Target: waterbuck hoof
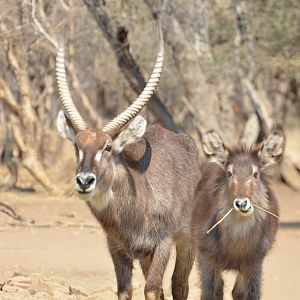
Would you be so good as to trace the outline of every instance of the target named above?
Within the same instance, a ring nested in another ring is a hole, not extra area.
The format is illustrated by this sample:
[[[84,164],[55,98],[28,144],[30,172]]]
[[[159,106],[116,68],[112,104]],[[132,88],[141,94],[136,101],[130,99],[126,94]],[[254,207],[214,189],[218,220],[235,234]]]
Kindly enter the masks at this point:
[[[154,291],[151,291],[145,292],[145,299],[148,300],[164,300],[164,296],[162,288],[161,291],[158,293]]]
[[[146,292],[145,297],[146,300],[160,300],[158,295],[154,292],[152,291],[148,291],[150,292]]]

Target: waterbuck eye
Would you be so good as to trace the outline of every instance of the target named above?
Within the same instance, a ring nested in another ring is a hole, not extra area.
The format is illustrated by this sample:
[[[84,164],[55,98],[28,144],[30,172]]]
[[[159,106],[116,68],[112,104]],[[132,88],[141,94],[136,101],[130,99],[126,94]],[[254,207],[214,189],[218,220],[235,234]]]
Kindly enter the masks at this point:
[[[256,178],[258,177],[258,172],[256,171],[254,171],[252,175],[255,179]]]
[[[106,151],[110,152],[112,149],[112,145],[108,143],[105,148]]]
[[[227,172],[227,176],[230,177],[234,176],[233,175],[232,171],[228,170]]]

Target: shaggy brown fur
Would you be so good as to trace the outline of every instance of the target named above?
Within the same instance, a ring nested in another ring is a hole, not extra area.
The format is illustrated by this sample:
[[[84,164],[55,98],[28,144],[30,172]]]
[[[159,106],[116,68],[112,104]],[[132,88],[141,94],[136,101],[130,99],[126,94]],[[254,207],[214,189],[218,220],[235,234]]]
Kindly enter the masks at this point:
[[[201,276],[201,285],[202,293],[201,300],[223,300],[223,281],[221,272],[225,270],[233,270],[237,272],[237,280],[232,293],[234,300],[260,300],[260,288],[262,263],[265,256],[270,249],[274,241],[278,223],[277,219],[254,207],[253,214],[245,216],[235,210],[220,224],[207,235],[207,231],[232,208],[235,199],[248,199],[252,203],[260,206],[278,215],[278,207],[276,199],[270,188],[266,178],[265,170],[267,166],[280,158],[283,150],[283,136],[276,134],[270,136],[261,149],[249,151],[242,147],[231,150],[227,149],[218,135],[214,132],[209,132],[204,140],[204,150],[210,159],[202,168],[202,176],[196,192],[196,199],[192,217],[192,229],[193,237],[198,250],[198,260]]]
[[[162,290],[162,281],[169,257],[171,246],[175,241],[177,255],[175,268],[172,278],[172,289],[173,299],[182,300],[187,299],[188,293],[188,279],[194,260],[194,250],[191,241],[190,221],[192,204],[200,170],[196,148],[192,138],[182,133],[177,134],[158,126],[149,126],[142,138],[128,144],[122,149],[123,142],[122,138],[127,135],[132,137],[132,132],[140,130],[133,122],[131,128],[125,129],[119,137],[113,141],[104,133],[93,133],[87,130],[78,133],[74,141],[78,159],[77,174],[81,172],[90,172],[96,176],[96,187],[94,191],[80,194],[87,201],[91,210],[106,232],[109,250],[115,267],[117,279],[119,299],[132,299],[132,277],[133,259],[139,259],[146,280],[145,295],[146,300],[158,300],[164,298]],[[118,148],[113,151],[106,151],[104,146],[108,143],[118,144]],[[143,124],[141,120],[136,124]]]

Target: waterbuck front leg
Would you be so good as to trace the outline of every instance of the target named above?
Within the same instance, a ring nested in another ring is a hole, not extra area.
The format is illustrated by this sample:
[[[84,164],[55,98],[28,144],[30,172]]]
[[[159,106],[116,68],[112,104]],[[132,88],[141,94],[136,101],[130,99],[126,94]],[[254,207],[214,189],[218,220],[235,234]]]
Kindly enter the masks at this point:
[[[259,300],[261,296],[260,290],[261,282],[262,267],[263,266],[259,265],[255,268],[254,268],[247,272],[243,273],[238,273],[235,285],[232,293],[233,297],[233,300]]]
[[[153,254],[152,261],[148,269],[148,273],[146,279],[146,283],[144,292],[146,300],[160,300],[164,299],[161,293],[163,276],[169,259],[172,242],[172,239],[168,238],[168,239],[163,240],[157,245]]]
[[[133,262],[131,258],[127,255],[126,250],[121,247],[114,240],[108,239],[108,246],[114,265],[116,275],[117,279],[118,292],[118,300],[131,300],[133,291],[132,286],[132,274]]]
[[[224,282],[221,274],[221,270],[217,268],[213,262],[206,258],[202,258],[204,259],[201,259],[199,264],[201,277],[200,275],[201,281],[201,300],[223,300],[223,294]]]
[[[140,259],[140,263],[143,274],[145,278],[146,281],[147,279],[148,273],[151,265],[153,256],[151,255],[149,255],[142,259]],[[160,300],[164,300],[164,295],[163,290],[161,287],[160,296]]]
[[[176,259],[175,268],[172,277],[172,294],[174,300],[186,300],[188,296],[189,290],[188,279],[194,262],[195,254],[194,248],[192,242],[187,238],[181,238],[176,241]]]

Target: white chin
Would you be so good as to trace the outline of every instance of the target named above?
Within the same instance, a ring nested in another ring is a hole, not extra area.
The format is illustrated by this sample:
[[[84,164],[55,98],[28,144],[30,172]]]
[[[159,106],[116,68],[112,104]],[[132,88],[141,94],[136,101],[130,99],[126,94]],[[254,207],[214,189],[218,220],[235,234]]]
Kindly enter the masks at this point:
[[[93,197],[89,199],[92,206],[98,211],[100,211],[107,207],[112,200],[113,198],[113,193],[110,187],[106,192],[101,195],[96,196],[98,197]]]
[[[91,189],[91,188],[87,190],[84,191],[78,188],[76,188],[78,197],[82,200],[87,201],[91,200],[94,197],[95,193],[95,188]]]

